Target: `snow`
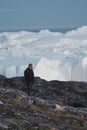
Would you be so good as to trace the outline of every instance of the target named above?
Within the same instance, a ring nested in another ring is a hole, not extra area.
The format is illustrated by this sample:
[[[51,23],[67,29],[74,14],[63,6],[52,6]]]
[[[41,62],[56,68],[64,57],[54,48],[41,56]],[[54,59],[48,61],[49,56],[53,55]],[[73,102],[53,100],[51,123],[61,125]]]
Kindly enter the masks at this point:
[[[22,76],[24,75],[24,71],[28,65],[29,63],[33,63],[35,76],[39,76],[44,79],[49,80],[62,80],[66,81],[70,80],[83,81],[87,81],[87,26],[83,26],[75,30],[69,31],[65,33],[55,32],[51,32],[48,30],[42,30],[39,32],[30,32],[26,31],[14,32],[4,32],[0,33],[0,74],[4,75],[7,77]]]

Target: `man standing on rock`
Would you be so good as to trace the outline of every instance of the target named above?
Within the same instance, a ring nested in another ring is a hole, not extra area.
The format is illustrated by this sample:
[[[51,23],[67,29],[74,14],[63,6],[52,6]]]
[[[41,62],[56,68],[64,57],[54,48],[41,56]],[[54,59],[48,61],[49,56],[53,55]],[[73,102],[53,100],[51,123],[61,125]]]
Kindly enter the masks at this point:
[[[28,68],[24,71],[24,76],[27,86],[27,91],[28,95],[31,94],[29,93],[32,86],[33,83],[34,85],[34,75],[33,68],[32,64],[29,64]]]

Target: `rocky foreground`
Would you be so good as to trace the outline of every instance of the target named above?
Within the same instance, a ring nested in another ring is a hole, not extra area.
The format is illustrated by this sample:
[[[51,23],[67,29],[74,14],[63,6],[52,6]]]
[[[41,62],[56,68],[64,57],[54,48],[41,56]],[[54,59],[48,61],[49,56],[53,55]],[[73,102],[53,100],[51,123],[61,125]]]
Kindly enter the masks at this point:
[[[7,79],[6,77],[2,76],[0,76],[0,130],[87,130],[87,83],[81,82],[68,82],[52,81],[48,82],[39,78],[35,78],[35,83],[32,87],[30,91],[30,96],[27,95],[26,89],[26,85],[23,77]]]

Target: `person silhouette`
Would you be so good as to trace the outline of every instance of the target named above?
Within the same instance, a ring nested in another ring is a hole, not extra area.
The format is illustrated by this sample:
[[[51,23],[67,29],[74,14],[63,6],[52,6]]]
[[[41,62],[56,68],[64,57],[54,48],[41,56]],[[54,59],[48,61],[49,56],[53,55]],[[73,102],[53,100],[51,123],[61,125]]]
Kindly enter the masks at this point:
[[[30,90],[32,86],[33,83],[34,85],[34,75],[33,68],[32,64],[29,64],[29,65],[24,72],[25,81],[27,85],[27,92],[29,96],[30,94]]]

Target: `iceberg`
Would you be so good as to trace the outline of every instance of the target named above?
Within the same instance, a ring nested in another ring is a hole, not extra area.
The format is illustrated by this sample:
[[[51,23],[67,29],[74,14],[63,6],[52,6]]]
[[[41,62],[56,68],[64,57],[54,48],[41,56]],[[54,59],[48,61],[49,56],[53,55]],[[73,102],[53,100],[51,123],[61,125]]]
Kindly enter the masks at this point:
[[[87,26],[83,26],[83,27],[78,28],[75,30],[69,31],[65,33],[57,32],[52,32],[46,29],[47,30],[42,30],[39,32],[30,32],[26,31],[14,32],[1,32],[0,35],[0,74],[4,75],[7,77],[19,76],[23,76],[24,75],[24,71],[30,62],[31,63],[32,63],[34,67],[35,76],[39,76],[44,79],[49,80],[56,80],[69,81],[73,80],[78,81],[87,81]]]

